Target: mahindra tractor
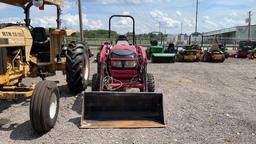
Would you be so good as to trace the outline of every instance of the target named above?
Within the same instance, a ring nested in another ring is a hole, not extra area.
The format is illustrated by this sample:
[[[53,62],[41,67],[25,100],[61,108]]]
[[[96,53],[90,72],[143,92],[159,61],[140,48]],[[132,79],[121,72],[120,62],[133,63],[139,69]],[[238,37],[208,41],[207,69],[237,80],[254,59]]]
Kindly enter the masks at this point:
[[[83,115],[80,128],[130,128],[153,127],[164,127],[162,95],[161,93],[154,93],[155,89],[155,83],[153,74],[148,73],[147,66],[147,55],[144,47],[135,44],[135,21],[133,17],[128,15],[112,15],[109,20],[109,39],[111,39],[111,22],[112,18],[130,18],[133,22],[133,36],[132,43],[129,42],[126,36],[120,35],[115,42],[111,41],[107,42],[103,45],[99,55],[99,59],[97,64],[98,68],[97,73],[94,74],[92,80],[92,92],[86,92],[84,98]],[[141,92],[135,92],[137,88]]]

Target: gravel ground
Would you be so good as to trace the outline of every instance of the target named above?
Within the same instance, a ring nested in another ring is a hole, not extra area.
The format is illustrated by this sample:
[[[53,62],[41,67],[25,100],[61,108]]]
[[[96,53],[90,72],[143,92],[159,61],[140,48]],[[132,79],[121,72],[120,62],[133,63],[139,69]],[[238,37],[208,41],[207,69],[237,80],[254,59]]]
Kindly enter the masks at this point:
[[[255,61],[236,59],[229,59],[222,63],[186,63],[164,64],[148,64],[148,71],[154,74],[156,82],[156,91],[164,93],[164,104],[166,128],[156,129],[78,129],[81,110],[81,95],[72,95],[68,90],[65,83],[65,77],[60,73],[50,79],[60,81],[59,85],[62,93],[60,111],[57,123],[54,129],[47,134],[41,136],[34,133],[29,121],[29,100],[18,100],[15,102],[0,102],[0,143],[33,143],[100,143],[107,143],[111,144],[118,143],[138,144],[143,143],[152,143],[157,144],[168,143],[187,143],[191,144],[196,143],[256,143],[256,86],[256,65]],[[40,79],[26,79],[24,83],[36,82]],[[91,68],[92,72],[96,72],[96,65],[92,63]],[[86,90],[90,91],[90,87]]]

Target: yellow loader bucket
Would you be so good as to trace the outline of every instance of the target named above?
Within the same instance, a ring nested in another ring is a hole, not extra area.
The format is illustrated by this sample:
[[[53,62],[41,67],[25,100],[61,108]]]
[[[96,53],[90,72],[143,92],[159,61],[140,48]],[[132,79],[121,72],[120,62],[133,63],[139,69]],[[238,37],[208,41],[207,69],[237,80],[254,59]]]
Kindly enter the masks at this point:
[[[87,92],[84,94],[83,107],[83,115],[81,119],[81,123],[80,128],[87,128],[91,129],[96,128],[161,128],[165,127],[163,111],[163,95],[160,93],[137,93],[115,92]]]

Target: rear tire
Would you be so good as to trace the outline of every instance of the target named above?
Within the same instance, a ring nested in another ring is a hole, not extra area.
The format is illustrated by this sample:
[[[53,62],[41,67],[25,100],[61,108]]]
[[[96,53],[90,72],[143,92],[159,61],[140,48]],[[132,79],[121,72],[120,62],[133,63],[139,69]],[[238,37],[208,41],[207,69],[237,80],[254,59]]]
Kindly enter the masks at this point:
[[[60,97],[59,90],[55,82],[48,81],[44,80],[46,81],[42,81],[37,84],[32,96],[30,103],[30,120],[33,128],[37,133],[42,134],[49,132],[54,126],[56,122],[58,114],[59,108],[59,99]]]
[[[147,85],[148,89],[147,87],[148,91],[149,92],[154,92],[155,90],[155,82],[153,74],[148,73],[147,76]]]
[[[66,65],[66,69],[67,75],[66,79],[68,86],[71,91],[75,93],[79,93],[86,89],[88,84],[89,78],[89,55],[88,50],[84,44],[75,42],[71,42],[68,47],[67,52],[66,61],[67,59]]]
[[[100,78],[99,73],[98,75],[97,73],[93,75],[92,80],[92,91],[100,91]]]

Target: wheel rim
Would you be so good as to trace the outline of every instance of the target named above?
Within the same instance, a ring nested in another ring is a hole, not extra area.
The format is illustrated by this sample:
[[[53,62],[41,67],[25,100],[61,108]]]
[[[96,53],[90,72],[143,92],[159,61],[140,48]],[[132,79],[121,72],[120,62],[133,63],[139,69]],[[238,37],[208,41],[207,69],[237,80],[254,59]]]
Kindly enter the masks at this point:
[[[49,114],[51,119],[54,119],[55,116],[57,111],[57,97],[55,93],[53,93],[51,97],[50,102]]]
[[[89,63],[88,59],[89,59],[87,54],[85,54],[84,59],[85,57],[84,64],[84,79],[87,80],[88,80],[89,74]]]

